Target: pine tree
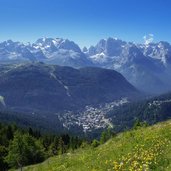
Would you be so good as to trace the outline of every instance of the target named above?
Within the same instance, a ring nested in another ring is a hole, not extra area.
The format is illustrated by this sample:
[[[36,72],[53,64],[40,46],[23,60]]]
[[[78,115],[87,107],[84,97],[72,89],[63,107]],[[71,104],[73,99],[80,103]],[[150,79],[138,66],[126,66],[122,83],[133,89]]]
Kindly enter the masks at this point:
[[[100,138],[100,144],[104,144],[107,140],[107,135],[106,131],[103,131]]]
[[[40,143],[37,142],[33,137],[28,134],[23,134],[17,131],[14,136],[14,138],[11,142],[8,149],[9,149],[8,156],[7,154],[6,160],[10,167],[15,167],[15,168],[19,167],[22,171],[22,167],[26,165],[36,163],[42,161],[44,158],[43,148],[41,147]]]
[[[13,131],[11,125],[8,125],[7,129],[7,133],[6,133],[8,140],[14,139],[13,138]]]
[[[53,142],[51,146],[51,151],[52,155],[57,155],[58,154],[59,146],[59,138],[57,137],[55,137]]]
[[[61,136],[59,139],[59,154],[61,154],[65,153],[65,149],[64,142]]]
[[[30,126],[29,129],[29,135],[33,136],[34,135],[33,132],[32,128]]]
[[[14,138],[9,147],[9,152],[7,158],[6,156],[6,160],[9,165],[9,166],[13,167],[17,168],[15,167],[20,167],[22,171],[23,164],[27,163],[27,159],[25,153],[26,145],[24,141],[23,140],[23,136],[20,132],[16,132],[14,136]]]
[[[8,166],[6,162],[4,160],[4,156],[8,155],[7,154],[7,149],[3,146],[0,145],[0,170],[3,171],[7,170]]]

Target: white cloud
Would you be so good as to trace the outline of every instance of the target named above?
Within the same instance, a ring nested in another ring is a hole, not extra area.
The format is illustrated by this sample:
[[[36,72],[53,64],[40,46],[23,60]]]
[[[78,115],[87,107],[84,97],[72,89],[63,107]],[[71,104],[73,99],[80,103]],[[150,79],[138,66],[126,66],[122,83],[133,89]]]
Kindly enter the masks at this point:
[[[145,45],[146,44],[152,43],[154,39],[154,35],[153,34],[150,34],[146,35],[143,37]]]

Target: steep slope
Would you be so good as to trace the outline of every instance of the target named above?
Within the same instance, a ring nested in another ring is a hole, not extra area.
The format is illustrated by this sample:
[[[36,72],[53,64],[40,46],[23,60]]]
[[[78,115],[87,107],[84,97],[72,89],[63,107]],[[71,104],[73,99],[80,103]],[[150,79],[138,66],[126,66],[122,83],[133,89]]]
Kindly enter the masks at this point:
[[[148,93],[160,94],[171,90],[171,45],[167,42],[162,41],[155,43],[150,42],[142,44],[138,44],[131,42],[127,42],[114,38],[109,37],[108,39],[103,39],[99,41],[96,45],[89,48],[84,47],[83,50],[74,42],[67,39],[57,38],[42,38],[38,39],[35,43],[31,44],[30,43],[26,44],[9,40],[0,43],[0,63],[20,63],[34,61],[39,61],[44,62],[50,64],[55,64],[63,66],[70,66],[76,68],[91,66],[101,67],[109,69],[113,69],[121,73],[132,84],[139,89]]]
[[[142,90],[146,92],[157,93],[159,94],[166,91],[170,90],[171,82],[170,77],[171,79],[171,65],[170,61],[171,57],[171,45],[166,42],[153,43],[147,44],[138,44],[127,42],[117,39],[109,38],[105,40],[103,39],[98,42],[96,46],[91,46],[85,53],[90,60],[96,65],[102,67],[116,70],[124,75],[133,85]]]
[[[3,63],[12,63],[16,62],[18,63],[23,62],[27,62],[36,60],[36,59],[33,55],[27,48],[23,43],[17,42],[13,42],[12,40],[8,40],[6,41],[5,41],[1,43],[0,44],[0,62]]]
[[[36,41],[36,42],[32,44],[28,43],[29,44],[25,44],[18,42],[14,42],[11,40],[5,41],[1,43],[0,44],[0,62],[3,63],[17,63],[35,61],[40,61],[48,63],[61,65],[64,66],[70,66],[78,68],[79,67],[87,66],[91,66],[93,64],[89,61],[88,61],[85,55],[81,50],[77,44],[67,39],[54,38],[56,39],[50,38],[41,38]]]
[[[32,64],[8,65],[2,65],[0,75],[0,107],[2,110],[17,111],[21,114],[16,114],[17,118],[20,118],[19,122],[22,126],[26,121],[30,125],[32,121],[45,129],[56,131],[60,125],[60,130],[67,130],[75,132],[79,129],[78,134],[91,134],[91,136],[98,136],[103,129],[109,126],[114,126],[116,131],[122,131],[125,129],[130,128],[137,119],[148,122],[149,124],[153,124],[157,122],[166,120],[171,118],[170,110],[171,102],[171,93],[151,99],[138,102],[132,102],[140,97],[140,93],[131,85],[126,81],[122,75],[112,70],[88,67],[87,68],[75,69],[68,67],[64,67],[52,65],[48,65],[41,63],[30,63]],[[7,117],[9,121],[15,116],[11,115]],[[46,120],[52,126],[45,125]],[[0,116],[4,120],[5,116]],[[61,123],[57,125],[56,123]]]
[[[4,99],[7,108],[9,108],[13,110],[30,111],[34,112],[38,111],[51,112],[57,112],[67,110],[71,110],[78,109],[87,105],[96,105],[102,103],[113,102],[111,101],[117,100],[123,97],[133,98],[139,95],[139,92],[130,84],[126,80],[123,76],[115,71],[111,70],[97,68],[93,68],[89,67],[80,69],[75,69],[68,67],[64,67],[52,65],[46,65],[42,63],[33,63],[31,64],[15,65],[7,66],[6,69],[2,66],[2,71],[0,75],[0,94]]]
[[[171,167],[171,120],[163,123],[158,124],[151,127],[141,128],[120,134],[110,140],[106,143],[96,148],[93,148],[88,146],[84,149],[80,149],[74,152],[63,155],[56,156],[49,159],[41,164],[30,166],[24,168],[25,171],[40,171],[38,170],[44,171],[48,170],[55,171],[75,171],[96,170],[100,171],[109,170],[116,170],[120,171],[125,170],[166,170],[170,171]]]

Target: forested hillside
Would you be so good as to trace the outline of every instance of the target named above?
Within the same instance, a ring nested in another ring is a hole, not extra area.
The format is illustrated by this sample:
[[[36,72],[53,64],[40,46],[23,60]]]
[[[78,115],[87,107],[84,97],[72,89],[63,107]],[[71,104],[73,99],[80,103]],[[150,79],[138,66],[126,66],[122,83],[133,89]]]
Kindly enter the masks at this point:
[[[48,134],[41,134],[41,132],[36,130],[31,129],[33,128],[22,129],[18,127],[14,124],[10,124],[10,125],[0,123],[0,170],[3,171],[10,168],[20,168],[27,165],[41,162],[48,158],[48,157],[65,153],[69,151],[70,150],[71,151],[80,147],[83,142],[83,140],[82,140],[77,137],[70,136],[67,134],[58,135]]]

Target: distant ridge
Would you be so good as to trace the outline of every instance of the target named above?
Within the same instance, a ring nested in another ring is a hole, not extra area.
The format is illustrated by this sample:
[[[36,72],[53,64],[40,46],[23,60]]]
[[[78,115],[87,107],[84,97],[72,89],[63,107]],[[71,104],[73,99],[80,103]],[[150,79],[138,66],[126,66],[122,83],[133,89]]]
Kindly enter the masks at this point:
[[[129,83],[126,80],[122,75],[115,71],[111,70],[104,69],[92,67],[88,67],[79,69],[75,69],[70,67],[65,67],[52,65],[48,65],[41,63],[29,63],[31,64],[8,65],[6,67],[3,65],[0,76],[0,95],[2,96],[7,107],[18,110],[21,109],[31,111],[39,111],[54,112],[66,110],[77,109],[86,105],[94,105],[98,104],[112,101],[124,97],[133,98],[139,95],[139,92]]]
[[[136,44],[132,42],[128,42],[118,39],[109,37],[111,38],[100,40],[96,45],[86,49],[86,47],[81,50],[79,46],[75,43],[67,39],[57,38],[42,38],[38,39],[35,43],[31,44],[29,43],[25,44],[18,42],[13,42],[12,40],[8,40],[0,43],[0,63],[20,63],[35,62],[40,61],[49,64],[55,64],[63,66],[70,66],[76,68],[90,66],[103,67],[101,68],[113,69],[123,74],[124,78],[125,76],[129,82],[139,89],[148,93],[156,94],[160,94],[171,90],[171,45],[167,42],[162,41],[155,43]]]

